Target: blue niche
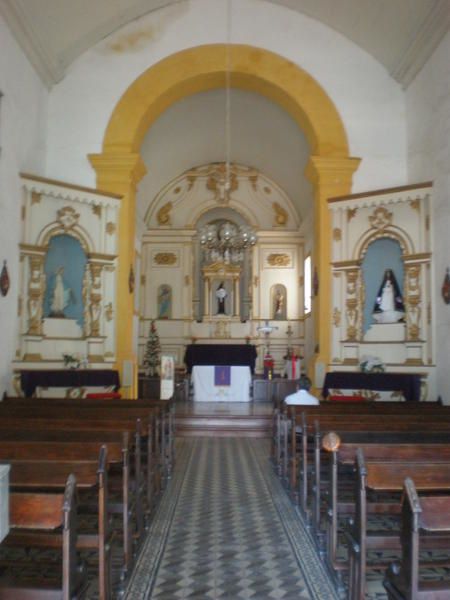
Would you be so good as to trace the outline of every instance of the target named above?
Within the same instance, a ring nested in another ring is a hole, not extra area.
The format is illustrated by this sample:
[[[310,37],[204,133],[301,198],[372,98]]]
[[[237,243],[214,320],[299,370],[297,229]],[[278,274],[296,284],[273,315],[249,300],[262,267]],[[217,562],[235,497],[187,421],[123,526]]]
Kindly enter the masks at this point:
[[[44,318],[63,318],[74,319],[79,326],[83,327],[84,321],[84,311],[82,293],[83,281],[87,257],[79,241],[70,235],[62,234],[51,238],[46,256],[44,269],[47,283],[44,301]]]
[[[397,241],[387,237],[384,237],[372,242],[369,246],[362,264],[362,272],[365,290],[365,300],[363,318],[363,336],[374,322],[372,315],[376,298],[385,273],[386,269],[392,269],[399,287],[400,293],[403,297],[403,285],[404,271],[402,258],[402,251],[400,245]]]

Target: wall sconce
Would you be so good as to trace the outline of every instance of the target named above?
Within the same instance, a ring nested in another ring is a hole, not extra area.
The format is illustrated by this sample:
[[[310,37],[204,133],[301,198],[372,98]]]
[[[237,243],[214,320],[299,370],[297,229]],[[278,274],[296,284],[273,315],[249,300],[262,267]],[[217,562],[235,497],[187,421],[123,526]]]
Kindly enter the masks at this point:
[[[6,296],[9,290],[10,284],[10,280],[6,262],[6,260],[4,260],[2,270],[0,274],[0,292],[3,297]]]
[[[449,268],[447,268],[442,287],[441,291],[443,299],[445,303],[446,304],[450,304],[450,279]]]

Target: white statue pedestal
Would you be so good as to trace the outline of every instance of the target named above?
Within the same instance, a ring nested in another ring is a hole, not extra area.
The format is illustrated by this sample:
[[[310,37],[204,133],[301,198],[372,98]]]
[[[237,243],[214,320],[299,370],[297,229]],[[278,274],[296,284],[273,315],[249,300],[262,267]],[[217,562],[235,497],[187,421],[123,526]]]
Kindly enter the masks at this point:
[[[373,323],[365,334],[364,337],[364,342],[403,342],[405,339],[405,323]]]
[[[83,334],[82,328],[77,323],[75,319],[61,318],[47,318],[43,320],[43,332],[45,337],[58,338],[81,338]]]

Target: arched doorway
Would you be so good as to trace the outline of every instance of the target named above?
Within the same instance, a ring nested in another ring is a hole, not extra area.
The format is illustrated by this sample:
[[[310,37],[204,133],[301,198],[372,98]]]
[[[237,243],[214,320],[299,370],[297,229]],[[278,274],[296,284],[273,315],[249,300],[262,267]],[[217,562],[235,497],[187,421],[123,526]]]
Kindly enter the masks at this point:
[[[115,107],[105,133],[102,153],[88,156],[97,174],[97,187],[123,196],[120,214],[120,229],[117,313],[120,317],[117,324],[117,361],[120,369],[124,360],[136,361],[133,351],[133,294],[129,285],[135,250],[135,206],[136,186],[146,171],[139,152],[144,135],[161,113],[175,102],[189,95],[225,86],[226,70],[231,65],[231,86],[261,94],[275,102],[290,114],[304,132],[310,146],[311,153],[306,175],[313,182],[315,199],[313,260],[320,283],[320,292],[314,300],[316,359],[327,364],[329,358],[331,309],[329,218],[327,198],[347,194],[351,191],[351,180],[360,160],[349,157],[347,137],[342,121],[334,105],[322,87],[307,73],[289,60],[264,49],[243,45],[214,44],[196,47],[173,54],[151,67],[132,83]]]

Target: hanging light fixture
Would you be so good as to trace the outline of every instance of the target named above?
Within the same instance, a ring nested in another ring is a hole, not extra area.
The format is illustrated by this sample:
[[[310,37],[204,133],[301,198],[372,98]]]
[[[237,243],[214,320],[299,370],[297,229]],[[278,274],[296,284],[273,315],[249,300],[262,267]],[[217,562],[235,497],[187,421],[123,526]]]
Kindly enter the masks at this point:
[[[255,245],[257,238],[256,234],[250,226],[239,226],[226,219],[219,219],[207,224],[199,230],[199,238],[203,253],[203,259],[205,263],[222,262],[226,264],[237,264],[244,262],[244,250]],[[225,56],[225,162],[223,186],[219,197],[221,202],[228,204],[232,187],[231,160],[231,34],[232,0],[226,0],[226,33]]]

